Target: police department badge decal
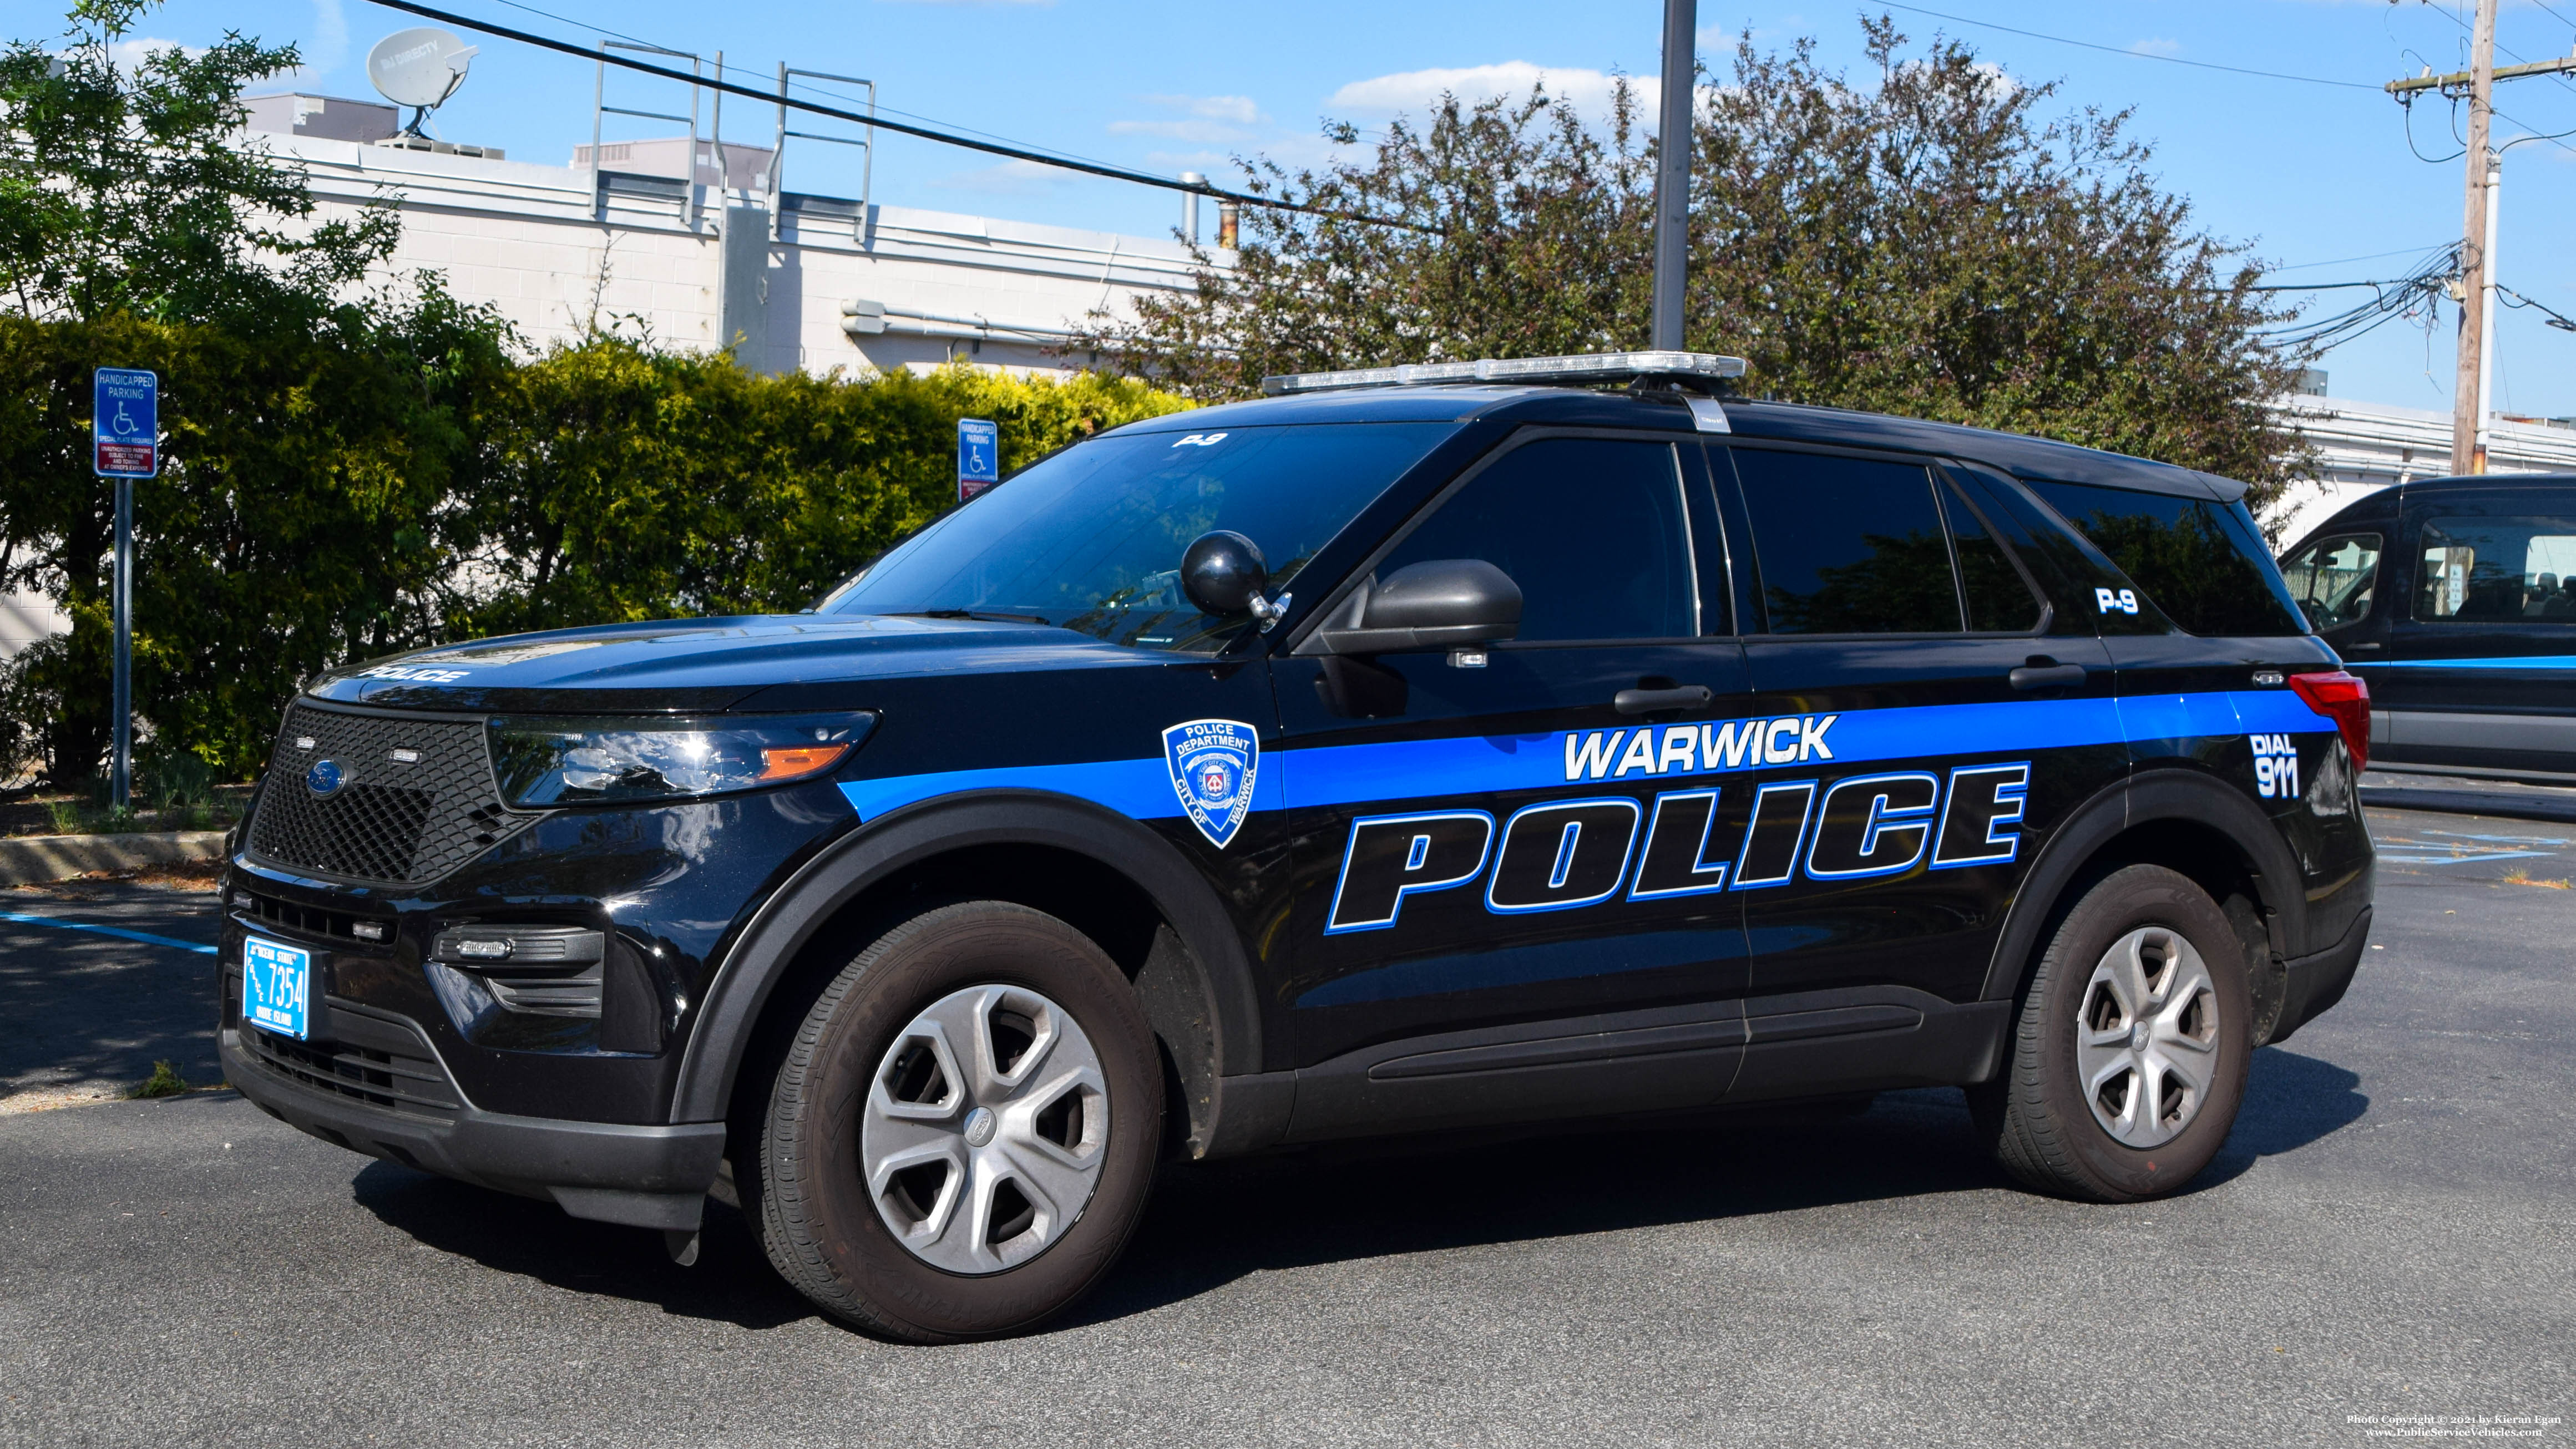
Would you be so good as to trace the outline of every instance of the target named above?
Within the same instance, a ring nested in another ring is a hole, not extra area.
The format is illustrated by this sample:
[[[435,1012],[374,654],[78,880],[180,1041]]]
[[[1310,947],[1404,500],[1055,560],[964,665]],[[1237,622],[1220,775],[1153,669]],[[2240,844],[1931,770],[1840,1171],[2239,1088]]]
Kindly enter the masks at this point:
[[[1212,843],[1222,850],[1230,842],[1250,810],[1259,754],[1258,737],[1252,726],[1234,721],[1209,718],[1176,725],[1163,732],[1167,767],[1185,814]]]

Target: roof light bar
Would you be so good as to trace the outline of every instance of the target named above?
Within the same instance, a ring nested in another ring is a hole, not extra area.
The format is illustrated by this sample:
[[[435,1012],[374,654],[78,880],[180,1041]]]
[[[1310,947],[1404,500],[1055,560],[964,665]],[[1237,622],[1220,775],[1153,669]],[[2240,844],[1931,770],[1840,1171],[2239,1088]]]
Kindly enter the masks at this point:
[[[1739,377],[1747,370],[1743,358],[1678,351],[1625,352],[1414,365],[1267,376],[1261,382],[1262,393],[1271,396],[1353,388],[1481,382],[1555,383],[1616,381],[1648,376],[1680,376],[1719,379]]]

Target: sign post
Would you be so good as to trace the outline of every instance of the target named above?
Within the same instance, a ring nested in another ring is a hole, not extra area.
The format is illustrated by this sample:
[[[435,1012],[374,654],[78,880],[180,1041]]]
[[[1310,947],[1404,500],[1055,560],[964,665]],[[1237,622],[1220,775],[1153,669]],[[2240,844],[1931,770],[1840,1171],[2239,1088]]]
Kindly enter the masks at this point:
[[[962,417],[958,424],[958,497],[960,502],[968,501],[998,483],[998,432],[996,422]]]
[[[107,804],[111,810],[127,808],[131,798],[131,618],[133,562],[132,521],[134,479],[155,477],[158,462],[157,375],[151,371],[100,367],[94,371],[93,439],[95,473],[116,482],[116,529],[112,599],[114,623],[112,711],[112,747]]]

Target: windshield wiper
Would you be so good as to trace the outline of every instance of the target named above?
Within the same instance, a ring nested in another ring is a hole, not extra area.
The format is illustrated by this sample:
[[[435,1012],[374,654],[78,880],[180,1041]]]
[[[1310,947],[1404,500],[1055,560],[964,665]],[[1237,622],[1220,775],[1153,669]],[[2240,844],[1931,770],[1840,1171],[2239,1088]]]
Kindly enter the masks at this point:
[[[889,616],[1032,623],[1045,627],[1063,627],[1041,616],[993,611],[984,611],[960,609],[930,609],[910,611],[889,611]]]

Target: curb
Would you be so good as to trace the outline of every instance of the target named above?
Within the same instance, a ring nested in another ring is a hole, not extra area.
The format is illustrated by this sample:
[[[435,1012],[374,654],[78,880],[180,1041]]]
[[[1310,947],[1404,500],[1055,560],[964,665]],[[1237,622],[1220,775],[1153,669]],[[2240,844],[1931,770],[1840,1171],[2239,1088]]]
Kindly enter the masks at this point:
[[[131,870],[153,865],[221,858],[228,831],[217,830],[100,835],[67,835],[0,838],[0,887],[57,881],[88,873]]]

